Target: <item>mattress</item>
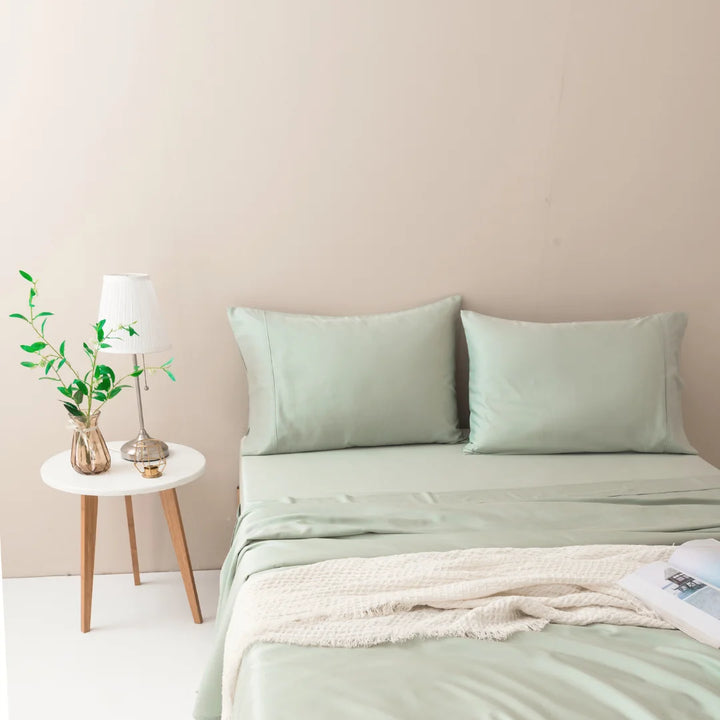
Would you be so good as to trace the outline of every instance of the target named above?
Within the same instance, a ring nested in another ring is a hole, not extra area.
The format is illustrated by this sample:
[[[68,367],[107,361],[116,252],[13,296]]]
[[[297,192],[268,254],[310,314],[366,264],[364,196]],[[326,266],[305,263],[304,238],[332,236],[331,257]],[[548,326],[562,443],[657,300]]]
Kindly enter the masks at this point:
[[[241,497],[243,504],[287,497],[304,498],[333,496],[339,494],[464,491],[500,488],[535,487],[563,484],[597,483],[612,480],[672,479],[713,474],[718,470],[697,455],[620,453],[602,454],[527,455],[470,455],[463,453],[463,445],[428,444],[348,449],[300,453],[241,457]]]

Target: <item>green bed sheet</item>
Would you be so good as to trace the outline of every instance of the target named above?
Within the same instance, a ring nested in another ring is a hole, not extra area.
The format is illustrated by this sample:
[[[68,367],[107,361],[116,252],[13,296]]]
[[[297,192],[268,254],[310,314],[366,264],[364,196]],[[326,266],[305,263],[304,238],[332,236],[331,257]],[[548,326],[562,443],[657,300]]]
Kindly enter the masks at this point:
[[[675,631],[603,625],[580,627],[553,625],[538,633],[519,633],[503,643],[462,639],[434,640],[350,650],[259,644],[248,650],[238,677],[233,720],[332,719],[430,720],[437,718],[504,720],[562,720],[566,718],[628,718],[635,720],[681,718],[720,719],[720,653]],[[197,698],[195,717],[202,720],[219,718],[223,642],[235,597],[244,580],[255,572],[335,558],[476,547],[544,547],[598,543],[676,544],[695,538],[720,537],[720,474],[676,480],[651,480],[455,493],[425,493],[260,502],[248,507],[238,521],[232,546],[223,567],[216,643]]]

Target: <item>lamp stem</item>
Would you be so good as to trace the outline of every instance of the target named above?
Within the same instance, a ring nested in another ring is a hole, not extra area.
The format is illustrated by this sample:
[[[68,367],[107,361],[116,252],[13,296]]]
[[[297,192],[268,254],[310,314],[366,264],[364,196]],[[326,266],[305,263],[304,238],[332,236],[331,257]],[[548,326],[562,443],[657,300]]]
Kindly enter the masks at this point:
[[[134,461],[138,459],[137,456],[138,444],[146,440],[153,440],[146,430],[144,424],[144,419],[141,395],[140,376],[135,376],[135,383],[136,395],[140,429],[138,435],[133,439],[123,444],[121,448],[121,455],[125,460]],[[159,454],[157,458],[144,456],[144,459],[151,460],[163,458],[168,456],[169,452],[167,444],[162,441],[156,441],[158,446],[158,452]],[[133,354],[133,369],[138,367],[138,358],[137,354]]]
[[[134,378],[135,382],[137,405],[140,424],[140,435],[146,435],[144,424],[144,420],[141,393],[140,381],[139,375]],[[138,358],[137,354],[133,354],[133,371],[138,367]]]

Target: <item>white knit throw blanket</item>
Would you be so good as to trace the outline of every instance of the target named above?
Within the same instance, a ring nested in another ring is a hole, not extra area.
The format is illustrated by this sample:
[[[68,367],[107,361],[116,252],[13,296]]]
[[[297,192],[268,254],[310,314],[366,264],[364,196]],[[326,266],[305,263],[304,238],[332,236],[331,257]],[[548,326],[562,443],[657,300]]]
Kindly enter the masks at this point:
[[[223,720],[229,717],[242,656],[251,644],[262,642],[328,647],[362,647],[417,638],[461,637],[500,641],[519,631],[538,631],[550,622],[574,625],[602,623],[663,628],[671,627],[618,585],[617,581],[643,564],[670,558],[672,547],[632,545],[590,545],[553,548],[471,549],[429,553],[417,553],[368,558],[345,558],[263,572],[249,578],[238,594],[226,639],[223,675]]]

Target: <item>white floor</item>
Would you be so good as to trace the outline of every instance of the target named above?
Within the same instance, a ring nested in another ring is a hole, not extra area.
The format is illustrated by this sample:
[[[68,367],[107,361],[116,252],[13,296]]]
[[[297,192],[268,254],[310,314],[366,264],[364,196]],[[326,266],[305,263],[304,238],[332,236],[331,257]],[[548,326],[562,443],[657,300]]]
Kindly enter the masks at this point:
[[[131,575],[100,575],[95,577],[91,631],[85,635],[80,632],[79,577],[59,577],[8,579],[3,581],[5,608],[10,720],[190,720],[196,691],[212,642],[218,590],[219,571],[197,571],[195,576],[204,622],[197,626],[193,621],[179,573],[144,573],[141,586],[135,587]]]

